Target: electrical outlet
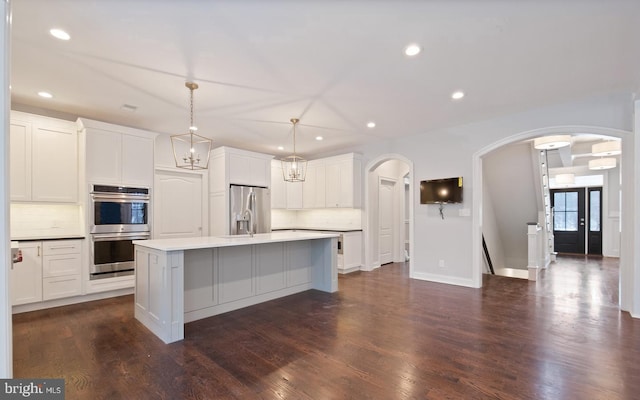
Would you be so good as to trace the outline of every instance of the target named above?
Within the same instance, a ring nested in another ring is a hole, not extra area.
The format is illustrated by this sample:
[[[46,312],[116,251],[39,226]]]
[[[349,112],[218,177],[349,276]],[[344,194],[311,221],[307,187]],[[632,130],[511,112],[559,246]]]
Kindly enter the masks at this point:
[[[445,268],[445,261],[442,259],[440,259],[438,264],[439,268]]]

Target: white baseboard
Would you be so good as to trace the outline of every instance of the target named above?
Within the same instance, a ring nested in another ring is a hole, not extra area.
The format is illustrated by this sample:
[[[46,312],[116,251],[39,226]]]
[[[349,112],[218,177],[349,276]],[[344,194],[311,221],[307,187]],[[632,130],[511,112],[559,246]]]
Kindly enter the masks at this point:
[[[341,274],[347,274],[353,272],[362,270],[361,269],[360,265],[355,267],[348,268],[346,269],[342,269],[338,268],[338,273]]]
[[[133,288],[126,288],[124,289],[116,290],[108,292],[95,293],[67,298],[58,299],[21,305],[15,306],[12,307],[12,313],[16,314],[45,309],[75,304],[115,297],[133,294]]]
[[[411,278],[415,279],[447,284],[466,287],[477,288],[474,284],[473,280],[469,279],[460,278],[435,274],[420,272],[414,272]]]

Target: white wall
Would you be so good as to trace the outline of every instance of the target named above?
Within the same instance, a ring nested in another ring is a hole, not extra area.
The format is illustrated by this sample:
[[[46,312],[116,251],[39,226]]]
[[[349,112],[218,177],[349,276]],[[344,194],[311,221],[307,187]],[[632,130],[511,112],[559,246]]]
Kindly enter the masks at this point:
[[[531,144],[527,142],[520,142],[510,145],[501,147],[483,157],[484,188],[490,192],[496,225],[504,257],[504,268],[527,269],[528,261],[528,247],[527,222],[537,222],[539,211],[537,201],[540,185],[534,178],[533,164],[531,160],[532,153]],[[485,231],[485,221],[487,216],[483,215],[483,234]]]
[[[473,159],[497,143],[533,130],[558,126],[585,126],[606,127],[630,131],[632,120],[632,103],[629,93],[607,96],[587,99],[582,101],[538,109],[481,122],[440,130],[360,147],[356,150],[369,160],[390,152],[399,153],[414,163],[413,185],[418,185],[420,180],[453,176],[464,176],[464,204],[446,207],[447,218],[443,221],[439,217],[436,206],[419,204],[419,192],[414,190],[414,242],[419,243],[414,250],[412,265],[414,278],[471,286],[479,286],[479,271],[474,271],[474,261],[481,260],[481,248],[473,244],[472,219],[481,209],[481,197],[479,201],[480,208],[471,210],[471,217],[458,215],[459,209],[471,209],[476,178],[481,184],[481,177],[476,177]],[[444,260],[444,267],[439,267],[440,260]]]
[[[360,209],[324,209],[302,210],[287,210],[273,209],[271,214],[272,224],[272,229],[297,229],[330,230],[358,230],[362,229],[361,218],[362,214]]]
[[[10,209],[11,229],[10,227],[11,238],[18,240],[22,239],[56,237],[84,236],[85,227],[82,206],[75,204],[20,203],[12,203]]]
[[[505,260],[503,246],[494,209],[492,194],[485,186],[483,193],[483,227],[482,231],[493,266],[494,270],[506,268],[504,258]],[[488,271],[488,262],[487,265],[483,271]]]
[[[10,51],[10,26],[9,22],[10,8],[8,1],[2,1],[0,5],[0,13],[3,22],[0,28],[0,41],[3,49],[0,61],[0,86],[1,90],[0,97],[0,126],[2,130],[2,138],[0,142],[0,151],[2,155],[0,163],[0,213],[4,222],[0,231],[0,368],[0,378],[11,378],[13,361],[12,354],[12,335],[11,306],[9,292],[9,273],[11,264],[10,251],[10,239],[9,224],[5,222],[9,220],[9,121],[10,99],[9,89],[10,79],[9,57]]]

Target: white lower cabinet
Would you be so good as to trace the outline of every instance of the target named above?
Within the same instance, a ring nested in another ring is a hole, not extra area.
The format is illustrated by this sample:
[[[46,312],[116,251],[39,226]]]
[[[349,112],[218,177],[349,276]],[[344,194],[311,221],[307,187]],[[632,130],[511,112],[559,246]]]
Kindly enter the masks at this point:
[[[43,242],[43,264],[42,268],[43,284],[43,300],[48,300],[79,295],[81,294],[81,240],[61,240],[59,241],[49,241]]]
[[[10,281],[12,305],[18,305],[32,303],[42,301],[42,243],[39,241],[35,242],[20,242],[20,248],[22,252],[23,261],[18,263],[13,264],[10,273]]]
[[[233,246],[210,249],[189,250],[184,252],[184,265],[189,265],[184,274],[184,313],[195,315],[204,315],[206,309],[218,309],[221,313],[256,303],[256,297],[263,300],[279,297],[284,293],[290,294],[310,288],[313,280],[314,260],[312,256],[314,240],[270,243],[246,246]],[[145,276],[146,272],[137,270],[138,280]],[[144,268],[140,261],[137,268]]]
[[[242,247],[229,247],[218,250],[219,274],[219,296],[220,303],[226,303],[250,297],[254,295],[253,286],[253,277],[252,254]]]
[[[342,254],[339,254],[337,259],[338,269],[339,273],[346,273],[359,270],[362,265],[362,231],[354,231],[352,232],[344,232],[342,235]]]
[[[11,274],[12,305],[19,305],[80,295],[82,291],[81,276],[81,240],[57,240],[49,241],[20,242],[24,262],[14,264]]]
[[[288,286],[294,286],[308,284],[312,282],[313,261],[311,257],[312,251],[310,242],[306,241],[302,241],[298,242],[292,242],[288,244],[289,252],[289,262],[290,266],[287,279]]]
[[[256,293],[261,294],[271,292],[282,289],[286,287],[286,271],[284,259],[284,243],[271,243],[255,247],[256,259]]]

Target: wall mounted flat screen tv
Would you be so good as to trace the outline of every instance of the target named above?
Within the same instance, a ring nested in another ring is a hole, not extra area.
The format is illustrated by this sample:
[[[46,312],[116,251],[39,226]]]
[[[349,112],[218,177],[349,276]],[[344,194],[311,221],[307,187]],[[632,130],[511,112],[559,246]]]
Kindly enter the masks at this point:
[[[438,179],[421,181],[420,186],[420,204],[462,203],[463,199],[463,181],[462,177],[453,177],[455,178]]]

